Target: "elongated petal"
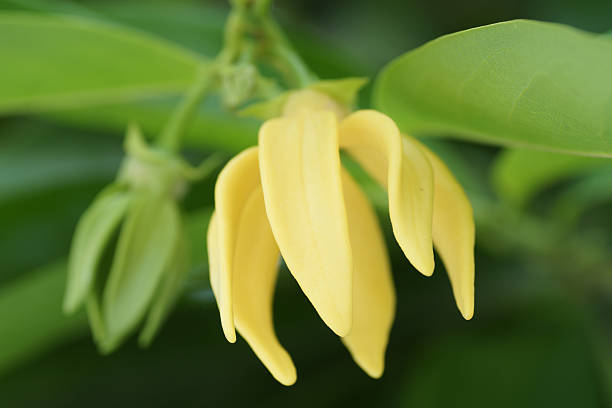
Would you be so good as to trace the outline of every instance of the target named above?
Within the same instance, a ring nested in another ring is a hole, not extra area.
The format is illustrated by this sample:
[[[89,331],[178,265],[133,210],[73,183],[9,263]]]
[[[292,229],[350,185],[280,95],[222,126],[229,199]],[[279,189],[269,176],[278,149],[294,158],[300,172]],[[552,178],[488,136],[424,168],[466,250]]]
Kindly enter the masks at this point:
[[[106,326],[104,320],[102,312],[101,291],[93,291],[88,294],[85,305],[89,324],[92,334],[94,340],[98,346],[100,352],[105,353],[107,352],[106,342],[107,336]]]
[[[354,270],[353,293],[353,325],[350,333],[346,336],[342,340],[351,353],[354,359],[367,374],[375,378],[381,377],[384,369],[384,360],[389,334],[395,313],[395,294],[391,271],[383,235],[378,224],[378,220],[367,198],[346,170],[343,174],[343,183],[353,255]]]
[[[128,207],[130,194],[115,187],[102,191],[92,205],[83,215],[79,221],[72,244],[68,266],[68,279],[63,308],[67,312],[72,313],[85,300],[95,279],[96,269],[109,239],[113,233],[118,227]]]
[[[234,263],[234,313],[236,328],[249,344],[259,358],[277,380],[285,385],[292,385],[296,379],[296,370],[290,356],[280,344],[275,334],[273,323],[273,298],[280,255],[266,216],[262,191],[258,189],[245,204],[237,238]]]
[[[219,285],[219,259],[220,255],[218,235],[218,230],[216,213],[213,212],[209,221],[207,233],[207,248],[209,267],[209,277],[211,288],[216,299],[218,299]]]
[[[435,182],[433,226],[433,240],[436,248],[445,265],[452,287],[457,306],[465,319],[471,319],[474,311],[474,285],[475,275],[474,254],[475,230],[472,207],[461,186],[447,167],[436,155],[423,146],[433,167]]]
[[[406,256],[417,270],[428,276],[433,273],[434,265],[432,237],[433,196],[434,192],[432,168],[421,147],[411,139],[402,138],[398,129],[394,122],[384,114],[371,110],[362,110],[351,114],[341,122],[339,130],[340,136],[340,145],[383,185],[387,186],[389,199],[389,212],[395,237]]]
[[[139,337],[139,344],[143,347],[148,347],[153,340],[174,306],[182,291],[184,282],[188,272],[187,245],[180,229],[177,238],[177,242],[171,259],[164,274],[163,278],[151,305],[146,321]]]
[[[167,198],[142,192],[134,198],[121,231],[107,284],[103,296],[103,312],[110,338],[120,338],[124,336],[139,323],[144,316],[174,251],[178,235],[180,216],[175,203]]]
[[[330,111],[303,111],[297,115],[267,121],[259,131],[259,151],[261,178],[267,215],[282,255],[292,274],[323,320],[337,334],[342,337],[349,332],[352,319],[352,266],[349,236],[341,185],[336,116]]]
[[[216,224],[217,234],[218,260],[217,268],[215,274],[211,269],[211,279],[216,280],[216,286],[215,295],[219,309],[221,321],[224,333],[228,341],[233,343],[236,339],[234,321],[233,301],[232,294],[233,288],[234,254],[239,226],[245,204],[260,185],[257,147],[253,147],[246,150],[235,157],[227,164],[218,177],[215,189]]]

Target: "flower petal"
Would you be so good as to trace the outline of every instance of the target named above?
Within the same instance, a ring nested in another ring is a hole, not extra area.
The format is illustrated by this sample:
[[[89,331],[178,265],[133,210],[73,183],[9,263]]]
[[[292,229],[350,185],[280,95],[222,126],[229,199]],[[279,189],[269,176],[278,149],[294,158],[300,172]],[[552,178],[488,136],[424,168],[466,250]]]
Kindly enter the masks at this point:
[[[302,111],[298,114],[268,121],[261,127],[259,135],[259,151],[261,178],[267,215],[282,255],[290,271],[325,323],[340,337],[349,333],[352,319],[352,263],[349,236],[341,184],[336,117],[332,111]]]
[[[72,313],[84,302],[96,278],[96,270],[108,242],[112,235],[118,228],[129,206],[131,195],[116,186],[112,186],[100,193],[93,203],[82,216],[77,226],[73,240],[68,265],[68,274],[67,285],[63,307],[65,312]]]
[[[103,296],[103,313],[110,338],[120,340],[140,322],[148,308],[168,266],[177,241],[180,224],[180,214],[175,202],[168,198],[145,192],[140,192],[133,198],[121,230],[108,279]]]
[[[233,343],[236,339],[234,324],[234,317],[232,296],[233,286],[233,268],[234,254],[239,226],[245,204],[260,184],[257,147],[252,147],[235,156],[220,173],[215,188],[215,206],[216,210],[215,221],[217,232],[217,256],[218,262],[214,271],[211,267],[211,279],[216,280],[214,293],[219,307],[221,321],[224,333],[228,341]],[[209,233],[209,248],[211,245],[211,238]]]
[[[432,168],[421,147],[413,139],[403,138],[394,122],[384,114],[371,110],[361,110],[350,115],[341,122],[339,129],[340,145],[384,186],[387,186],[389,199],[389,211],[394,234],[401,248],[414,267],[426,276],[433,274],[434,265],[432,237],[433,197],[434,193]]]
[[[384,371],[384,360],[389,334],[395,313],[395,292],[384,238],[379,226],[377,217],[366,196],[348,173],[344,170],[342,180],[347,209],[354,264],[353,299],[353,325],[350,333],[342,339],[354,359],[367,374],[378,379]]]
[[[188,261],[188,248],[184,238],[182,228],[180,228],[172,257],[152,303],[145,323],[138,340],[141,347],[148,347],[152,342],[171,312],[182,292],[189,268]]]
[[[445,265],[450,280],[457,305],[464,318],[468,320],[472,318],[474,311],[474,285],[475,275],[474,254],[475,230],[472,207],[463,189],[443,162],[432,152],[422,145],[433,167],[435,182],[433,228],[433,239],[435,247]]]
[[[207,248],[209,267],[209,277],[211,288],[216,299],[218,299],[219,285],[219,256],[218,231],[216,216],[216,212],[213,212],[209,221],[207,233]],[[222,308],[220,304],[218,308]]]
[[[284,385],[292,385],[296,380],[296,370],[291,358],[284,348],[280,345],[275,333],[273,323],[273,299],[280,255],[266,215],[262,191],[258,189],[245,204],[236,241],[234,264],[234,315],[236,328],[249,344],[255,353],[276,379]]]

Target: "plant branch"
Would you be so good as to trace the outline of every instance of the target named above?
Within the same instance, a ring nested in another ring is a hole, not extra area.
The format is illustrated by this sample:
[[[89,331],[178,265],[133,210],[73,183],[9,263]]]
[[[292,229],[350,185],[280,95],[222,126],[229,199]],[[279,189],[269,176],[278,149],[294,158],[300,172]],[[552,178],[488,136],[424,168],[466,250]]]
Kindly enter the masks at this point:
[[[186,127],[193,117],[205,95],[208,93],[216,77],[217,65],[213,63],[202,68],[197,76],[196,80],[174,112],[160,136],[158,140],[158,146],[167,151],[174,152],[180,150],[180,140]]]

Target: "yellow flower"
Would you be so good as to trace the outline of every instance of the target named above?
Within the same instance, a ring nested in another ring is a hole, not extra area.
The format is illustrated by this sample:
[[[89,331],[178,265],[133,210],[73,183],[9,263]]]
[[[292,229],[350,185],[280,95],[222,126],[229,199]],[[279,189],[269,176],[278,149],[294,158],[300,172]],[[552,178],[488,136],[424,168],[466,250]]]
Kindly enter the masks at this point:
[[[237,330],[276,379],[287,386],[296,381],[296,370],[289,355],[278,341],[273,327],[272,304],[279,256],[283,257],[290,271],[325,323],[341,338],[357,363],[372,377],[381,377],[384,367],[384,356],[395,311],[395,293],[385,244],[374,210],[358,185],[341,165],[338,149],[345,151],[388,190],[390,217],[395,238],[414,267],[425,275],[432,275],[434,267],[433,246],[437,249],[447,269],[458,308],[466,319],[472,318],[474,301],[474,226],[471,206],[462,189],[442,161],[415,139],[401,135],[395,123],[383,114],[369,109],[350,113],[331,97],[311,89],[292,92],[285,100],[282,116],[266,121],[259,131],[259,145],[245,150],[228,163],[219,176],[215,191],[216,210],[207,233],[211,283],[219,308],[225,338],[234,343]]]

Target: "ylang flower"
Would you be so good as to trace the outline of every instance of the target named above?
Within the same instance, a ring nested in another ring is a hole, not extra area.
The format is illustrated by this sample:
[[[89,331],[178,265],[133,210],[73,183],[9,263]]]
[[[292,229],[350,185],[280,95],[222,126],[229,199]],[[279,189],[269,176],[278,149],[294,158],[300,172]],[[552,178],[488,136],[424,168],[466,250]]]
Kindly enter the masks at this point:
[[[389,212],[394,236],[411,264],[424,275],[432,275],[434,268],[434,245],[445,264],[459,310],[466,319],[472,318],[474,305],[474,226],[471,206],[463,190],[440,159],[415,139],[401,134],[392,119],[375,110],[362,110],[350,113],[332,82],[292,92],[262,110],[280,114],[265,122],[259,132],[259,146],[247,149],[230,161],[220,174],[215,189],[216,210],[210,222],[207,235],[211,283],[219,308],[223,330],[229,342],[235,342],[237,330],[276,379],[287,386],[296,381],[296,370],[290,356],[279,343],[273,325],[272,304],[279,257],[283,258],[289,270],[322,319],[342,340],[359,366],[373,377],[381,377],[384,367],[384,356],[395,311],[395,294],[387,251],[376,215],[367,197],[341,164],[339,150],[344,150],[388,191]]]

